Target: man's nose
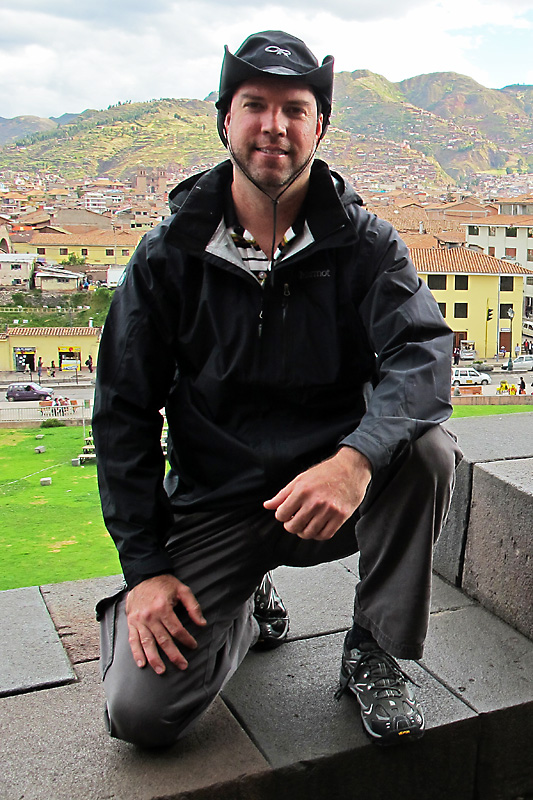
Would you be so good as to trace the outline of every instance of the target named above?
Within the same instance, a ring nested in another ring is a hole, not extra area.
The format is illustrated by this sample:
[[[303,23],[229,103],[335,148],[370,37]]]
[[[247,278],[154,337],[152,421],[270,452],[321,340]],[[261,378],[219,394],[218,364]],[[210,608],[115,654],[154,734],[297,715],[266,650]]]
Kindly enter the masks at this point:
[[[273,108],[274,109],[267,109],[263,115],[262,124],[263,132],[269,133],[276,136],[286,135],[287,131],[287,119],[282,109]]]

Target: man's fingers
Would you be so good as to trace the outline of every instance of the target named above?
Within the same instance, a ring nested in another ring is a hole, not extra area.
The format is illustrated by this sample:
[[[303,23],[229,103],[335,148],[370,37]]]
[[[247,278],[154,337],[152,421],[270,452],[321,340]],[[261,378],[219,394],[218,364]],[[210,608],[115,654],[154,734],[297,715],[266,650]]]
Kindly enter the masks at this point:
[[[289,485],[280,490],[275,496],[263,502],[264,507],[268,510],[276,511],[279,507],[286,499],[289,495],[291,490],[291,483]]]
[[[132,624],[129,628],[129,641],[133,656],[138,666],[143,667],[147,662],[157,674],[162,674],[166,668],[161,656],[161,650],[175,666],[182,670],[187,668],[188,662],[176,645],[173,637],[165,627],[159,626],[153,630],[144,627],[138,630]],[[183,629],[187,643],[192,648],[196,647],[196,641]]]
[[[195,596],[188,586],[182,584],[179,591],[179,599],[186,610],[191,620],[196,624],[200,626],[204,626],[207,624],[202,612],[200,605]]]

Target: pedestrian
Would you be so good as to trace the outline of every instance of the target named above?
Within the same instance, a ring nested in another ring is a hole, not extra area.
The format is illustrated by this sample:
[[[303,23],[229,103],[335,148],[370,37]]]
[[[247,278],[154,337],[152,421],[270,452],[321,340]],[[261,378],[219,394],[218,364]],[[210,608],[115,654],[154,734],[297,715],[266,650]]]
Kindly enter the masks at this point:
[[[454,365],[459,365],[460,359],[460,349],[456,346],[453,350],[453,361]]]
[[[41,378],[43,366],[43,362],[42,357],[38,357],[37,367],[38,381],[41,382]]]
[[[520,355],[521,349],[520,345],[517,343],[515,346],[515,357],[517,357]]]
[[[290,616],[273,584],[271,570],[279,565],[310,566],[360,551],[361,577],[356,593],[353,624],[339,656],[341,675],[337,696],[355,695],[365,730],[374,742],[397,743],[422,736],[425,716],[412,684],[395,658],[421,658],[429,615],[432,546],[448,510],[459,451],[453,438],[439,425],[449,417],[452,334],[395,229],[366,211],[350,183],[314,156],[329,123],[333,88],[333,57],[327,56],[321,65],[302,41],[279,30],[251,35],[233,55],[226,46],[219,90],[217,128],[230,158],[209,171],[188,178],[171,192],[171,215],[143,237],[114,296],[100,344],[93,429],[104,518],[119,552],[126,589],[98,603],[107,722],[111,735],[145,746],[166,746],[185,734],[211,703],[252,646],[270,649],[286,642]],[[169,471],[163,482],[164,459],[160,445],[162,405],[167,409]]]
[[[85,363],[86,367],[87,366],[89,373],[92,373],[93,371],[93,360],[91,355],[89,355]]]
[[[522,376],[521,378],[520,376],[519,389],[519,394],[524,395],[522,394],[526,394],[526,385],[525,381]]]

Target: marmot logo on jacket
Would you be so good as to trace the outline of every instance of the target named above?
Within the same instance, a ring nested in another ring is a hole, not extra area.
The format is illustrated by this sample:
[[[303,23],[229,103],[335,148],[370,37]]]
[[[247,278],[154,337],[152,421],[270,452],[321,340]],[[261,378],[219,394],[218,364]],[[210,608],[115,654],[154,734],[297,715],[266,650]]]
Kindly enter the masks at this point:
[[[306,271],[301,269],[298,274],[299,279],[302,280],[321,278],[327,278],[331,277],[331,269],[325,269],[323,270],[310,270]]]

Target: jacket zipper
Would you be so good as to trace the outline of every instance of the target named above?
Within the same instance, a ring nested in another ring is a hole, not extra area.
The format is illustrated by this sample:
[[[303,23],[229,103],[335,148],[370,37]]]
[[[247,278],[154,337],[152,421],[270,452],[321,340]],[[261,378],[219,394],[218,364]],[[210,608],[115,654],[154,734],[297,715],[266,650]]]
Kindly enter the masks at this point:
[[[287,322],[287,318],[290,294],[290,287],[288,283],[284,283],[283,289],[282,310],[282,326],[283,342],[282,365],[283,375],[286,375],[288,356],[288,341]]]

